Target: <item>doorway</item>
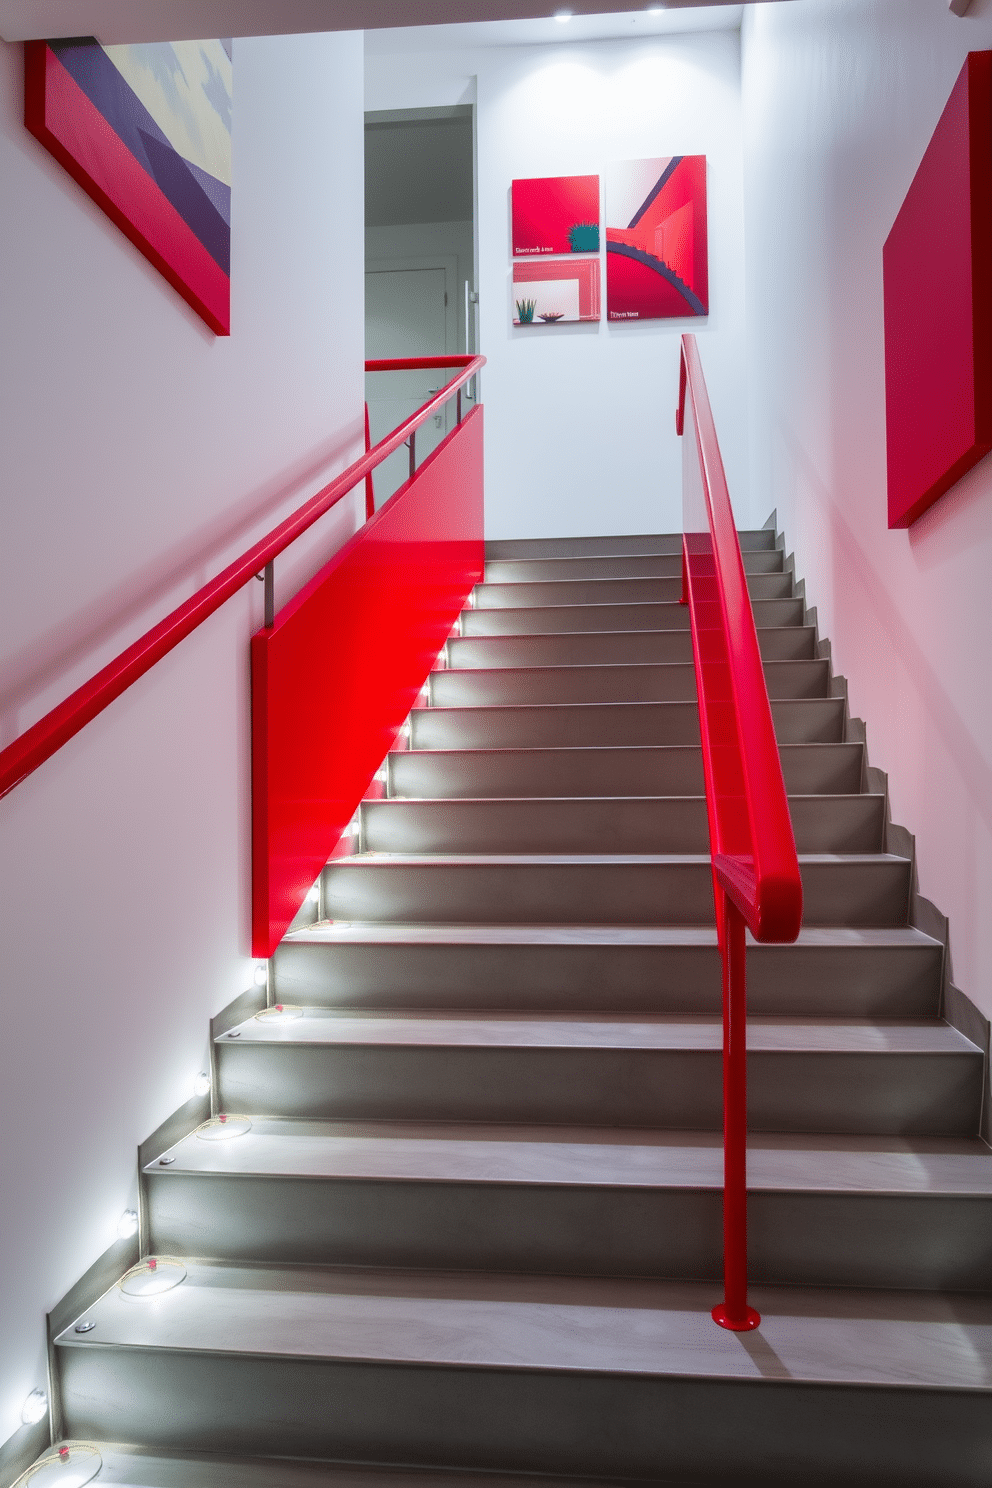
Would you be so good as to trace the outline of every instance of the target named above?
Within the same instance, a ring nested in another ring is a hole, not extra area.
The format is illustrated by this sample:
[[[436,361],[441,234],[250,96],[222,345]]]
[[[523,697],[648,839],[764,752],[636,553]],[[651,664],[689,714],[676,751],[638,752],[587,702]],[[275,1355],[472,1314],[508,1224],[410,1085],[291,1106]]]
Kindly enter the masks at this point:
[[[474,120],[471,105],[445,108],[377,112],[366,114],[366,355],[370,358],[434,356],[474,349],[476,341]],[[365,382],[373,444],[395,427],[448,379],[442,371],[369,374]],[[401,448],[377,469],[374,481],[377,507],[408,477],[408,453]],[[417,432],[417,464],[449,433],[453,413],[446,410]]]

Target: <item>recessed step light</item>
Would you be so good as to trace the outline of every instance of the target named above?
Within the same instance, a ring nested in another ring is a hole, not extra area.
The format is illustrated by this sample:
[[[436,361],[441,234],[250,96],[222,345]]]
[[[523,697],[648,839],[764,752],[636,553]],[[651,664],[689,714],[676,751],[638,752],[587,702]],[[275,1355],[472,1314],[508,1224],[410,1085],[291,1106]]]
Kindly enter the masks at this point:
[[[140,1298],[160,1295],[175,1288],[187,1278],[186,1266],[176,1258],[150,1256],[128,1271],[118,1284],[120,1291],[126,1295]]]
[[[70,1442],[62,1445],[38,1461],[16,1480],[14,1488],[50,1488],[80,1488],[91,1481],[101,1470],[103,1461],[97,1448],[87,1443]]]
[[[205,1141],[225,1141],[245,1134],[251,1130],[252,1124],[247,1116],[222,1113],[203,1124],[195,1132],[195,1137]]]

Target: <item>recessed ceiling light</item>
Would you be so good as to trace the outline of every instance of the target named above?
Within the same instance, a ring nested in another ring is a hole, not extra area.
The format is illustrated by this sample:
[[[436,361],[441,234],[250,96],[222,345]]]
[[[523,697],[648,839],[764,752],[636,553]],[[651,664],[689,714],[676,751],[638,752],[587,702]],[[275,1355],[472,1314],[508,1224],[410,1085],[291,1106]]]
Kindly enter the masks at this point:
[[[559,10],[554,13],[554,19],[562,24],[572,20],[573,12],[566,10]]]

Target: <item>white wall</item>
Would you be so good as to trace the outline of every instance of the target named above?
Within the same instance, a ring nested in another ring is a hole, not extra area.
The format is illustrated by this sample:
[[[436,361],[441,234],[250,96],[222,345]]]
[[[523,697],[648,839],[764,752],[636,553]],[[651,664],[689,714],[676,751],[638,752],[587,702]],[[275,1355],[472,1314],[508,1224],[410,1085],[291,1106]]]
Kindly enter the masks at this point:
[[[992,900],[992,692],[988,684],[992,615],[986,586],[992,569],[992,467],[986,459],[907,532],[886,527],[882,246],[968,50],[992,47],[992,5],[975,0],[968,18],[955,18],[943,0],[802,0],[802,4],[758,4],[744,20],[743,79],[753,517],[761,521],[775,505],[837,663],[850,679],[852,709],[867,720],[871,762],[889,771],[893,815],[917,835],[921,890],[950,915],[953,978],[987,1015],[992,1015],[992,948],[988,906]],[[921,294],[939,293],[939,283],[920,283]]]
[[[481,349],[489,359],[482,381],[487,414],[486,489],[487,533],[495,537],[671,530],[681,528],[681,451],[674,430],[679,336],[686,327],[699,333],[731,485],[739,503],[747,503],[746,419],[743,408],[743,276],[738,34],[733,31],[623,42],[420,51],[409,30],[393,41],[385,31],[366,39],[366,108],[373,109],[435,106],[465,101],[477,81],[478,221]],[[513,177],[603,172],[612,159],[701,152],[708,156],[711,310],[708,320],[560,326],[539,331],[514,329],[511,323],[509,191]]]
[[[352,34],[235,42],[232,337],[218,340],[22,127],[21,48],[0,44],[0,488],[3,555],[0,603],[0,744],[8,741],[354,457],[362,447],[363,124],[362,37]],[[0,955],[4,984],[0,1077],[2,1106],[0,1264],[0,1442],[16,1429],[23,1397],[44,1381],[44,1314],[115,1238],[118,1216],[134,1200],[136,1145],[186,1099],[206,1057],[208,1019],[249,984],[248,635],[261,621],[261,586],[253,584],[0,805]],[[350,500],[323,521],[323,552],[330,552],[355,528],[355,506]],[[282,594],[319,562],[314,546],[300,558],[277,566]]]

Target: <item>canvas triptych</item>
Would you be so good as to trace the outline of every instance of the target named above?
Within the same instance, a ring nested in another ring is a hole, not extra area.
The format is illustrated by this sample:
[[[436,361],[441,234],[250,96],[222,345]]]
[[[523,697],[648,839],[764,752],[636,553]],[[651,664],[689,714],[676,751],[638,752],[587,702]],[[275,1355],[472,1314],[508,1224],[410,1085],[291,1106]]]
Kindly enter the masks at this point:
[[[606,314],[612,322],[707,316],[708,312],[708,254],[705,156],[660,157],[614,163],[605,174]],[[600,254],[602,219],[600,177],[589,175],[513,180],[511,192],[512,284],[513,325],[524,326],[600,320],[601,276]]]

